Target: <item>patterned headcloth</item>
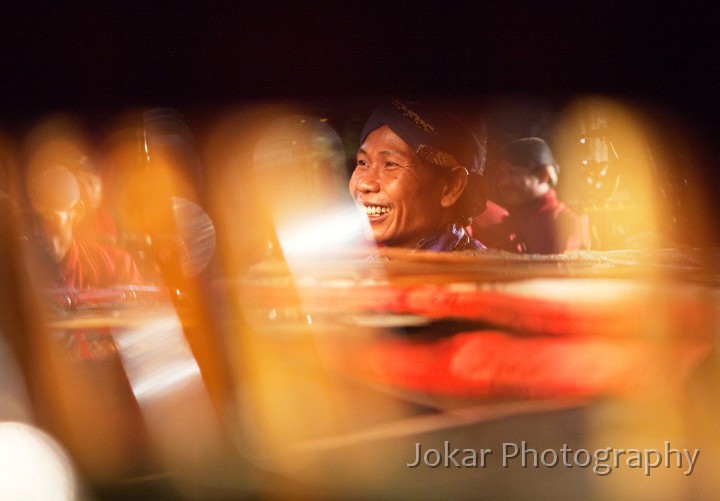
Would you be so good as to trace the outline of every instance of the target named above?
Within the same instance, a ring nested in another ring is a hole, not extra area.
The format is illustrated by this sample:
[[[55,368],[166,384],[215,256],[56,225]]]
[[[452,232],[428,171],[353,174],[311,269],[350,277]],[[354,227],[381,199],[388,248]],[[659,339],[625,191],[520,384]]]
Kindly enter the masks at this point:
[[[423,159],[433,164],[444,167],[453,167],[461,165],[467,168],[470,173],[482,174],[485,162],[485,149],[470,127],[455,116],[421,103],[406,103],[395,98],[375,109],[366,123],[359,138],[361,145],[370,133],[385,124],[418,154]]]
[[[381,126],[386,125],[417,153],[419,157],[435,165],[450,168],[460,165],[465,167],[470,174],[467,186],[457,204],[456,212],[462,225],[470,224],[466,220],[480,214],[486,209],[487,190],[483,175],[485,165],[486,151],[484,146],[470,126],[451,114],[425,104],[404,102],[397,99],[392,99],[374,110],[361,132],[360,144],[362,144],[370,133]]]

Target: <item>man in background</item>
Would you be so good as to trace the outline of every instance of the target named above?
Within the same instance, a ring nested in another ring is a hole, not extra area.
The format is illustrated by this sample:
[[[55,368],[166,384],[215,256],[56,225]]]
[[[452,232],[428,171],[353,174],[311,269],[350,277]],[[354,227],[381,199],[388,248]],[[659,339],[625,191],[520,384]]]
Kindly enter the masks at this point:
[[[26,178],[26,186],[28,197],[37,226],[37,236],[40,244],[38,249],[43,267],[39,272],[44,273],[40,278],[43,282],[59,287],[83,289],[92,288],[103,288],[115,285],[142,284],[143,280],[134,261],[128,252],[121,248],[79,235],[76,231],[83,219],[85,208],[77,180],[67,167],[56,164],[36,169],[31,169]]]
[[[540,138],[532,137],[515,140],[506,145],[501,152],[499,171],[495,184],[497,200],[508,212],[498,220],[491,221],[475,218],[472,228],[473,235],[481,240],[489,247],[518,253],[539,254],[552,254],[589,248],[589,231],[581,218],[559,200],[555,187],[558,181],[558,168],[548,144]]]
[[[117,244],[118,240],[118,230],[115,220],[104,202],[103,179],[101,173],[95,164],[86,156],[80,156],[69,161],[67,167],[75,177],[80,188],[80,193],[84,208],[84,213],[81,223],[76,230],[84,237],[97,239],[106,243]]]

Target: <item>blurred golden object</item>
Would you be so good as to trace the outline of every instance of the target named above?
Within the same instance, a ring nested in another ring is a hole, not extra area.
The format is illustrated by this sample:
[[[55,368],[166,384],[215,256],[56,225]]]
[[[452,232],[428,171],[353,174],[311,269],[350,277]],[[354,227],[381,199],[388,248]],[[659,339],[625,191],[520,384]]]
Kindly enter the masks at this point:
[[[567,492],[598,499],[714,492],[720,437],[715,429],[716,345],[720,325],[718,256],[715,249],[689,244],[702,241],[701,222],[686,228],[687,241],[674,229],[701,204],[671,215],[662,191],[666,168],[647,147],[652,134],[645,117],[628,104],[589,96],[569,104],[557,120],[558,155],[566,180],[574,165],[588,180],[567,191],[595,226],[599,250],[551,255],[513,255],[498,251],[437,253],[357,245],[367,230],[347,194],[347,155],[332,122],[296,103],[273,103],[230,110],[217,121],[202,145],[202,182],[191,176],[193,155],[173,143],[185,130],[166,109],[135,113],[111,134],[103,153],[123,226],[123,241],[143,256],[154,285],[91,291],[34,290],[24,275],[26,254],[11,215],[2,248],[4,260],[3,331],[18,354],[39,425],[53,434],[92,486],[114,490],[158,480],[164,495],[204,499],[216,497],[407,498],[472,497],[481,488],[489,497],[566,497]],[[603,478],[584,467],[503,467],[498,456],[508,444],[552,451],[564,445],[577,450],[652,448],[666,444],[702,452],[691,480],[678,469],[653,470],[649,480],[643,469],[616,468]],[[439,462],[437,467],[408,467],[416,451],[443,451],[448,446],[491,451],[487,465],[463,472]],[[35,134],[26,142],[34,162],[71,156],[85,144],[70,128],[58,136]]]

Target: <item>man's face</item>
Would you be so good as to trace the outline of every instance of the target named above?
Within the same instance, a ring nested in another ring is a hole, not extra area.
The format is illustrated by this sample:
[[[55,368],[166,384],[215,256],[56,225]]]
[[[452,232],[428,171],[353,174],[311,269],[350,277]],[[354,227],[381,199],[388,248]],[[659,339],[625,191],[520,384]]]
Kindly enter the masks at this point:
[[[92,213],[96,211],[100,205],[102,200],[102,181],[99,175],[90,171],[82,171],[76,174],[77,180],[84,195],[87,213]]]
[[[357,163],[349,183],[349,192],[362,211],[367,215],[375,242],[390,246],[411,247],[443,224],[443,211],[440,201],[444,186],[444,178],[441,169],[421,160],[410,147],[387,126],[382,126],[369,134],[358,150]]]
[[[503,206],[511,208],[521,206],[544,194],[543,183],[539,176],[535,174],[532,168],[519,166],[503,161],[501,165],[496,184],[498,200]]]
[[[78,215],[80,201],[77,201],[70,205],[63,207],[55,207],[51,208],[33,204],[34,210],[39,224],[39,228],[44,245],[44,249],[55,262],[61,262],[65,257],[69,251],[73,240],[73,228]]]

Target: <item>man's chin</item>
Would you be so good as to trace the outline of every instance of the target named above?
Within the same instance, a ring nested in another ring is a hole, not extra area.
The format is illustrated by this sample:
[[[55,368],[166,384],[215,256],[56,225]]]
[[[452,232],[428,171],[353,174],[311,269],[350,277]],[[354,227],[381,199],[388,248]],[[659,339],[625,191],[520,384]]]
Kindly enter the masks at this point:
[[[64,260],[68,253],[70,249],[62,249],[50,248],[45,252],[48,256],[54,263],[59,264]]]
[[[57,254],[59,253],[57,253],[51,252],[47,253],[48,257],[53,263],[58,264],[62,262],[65,257],[65,255]]]
[[[388,237],[386,233],[378,231],[371,231],[368,239],[378,245],[387,246],[391,240]]]

